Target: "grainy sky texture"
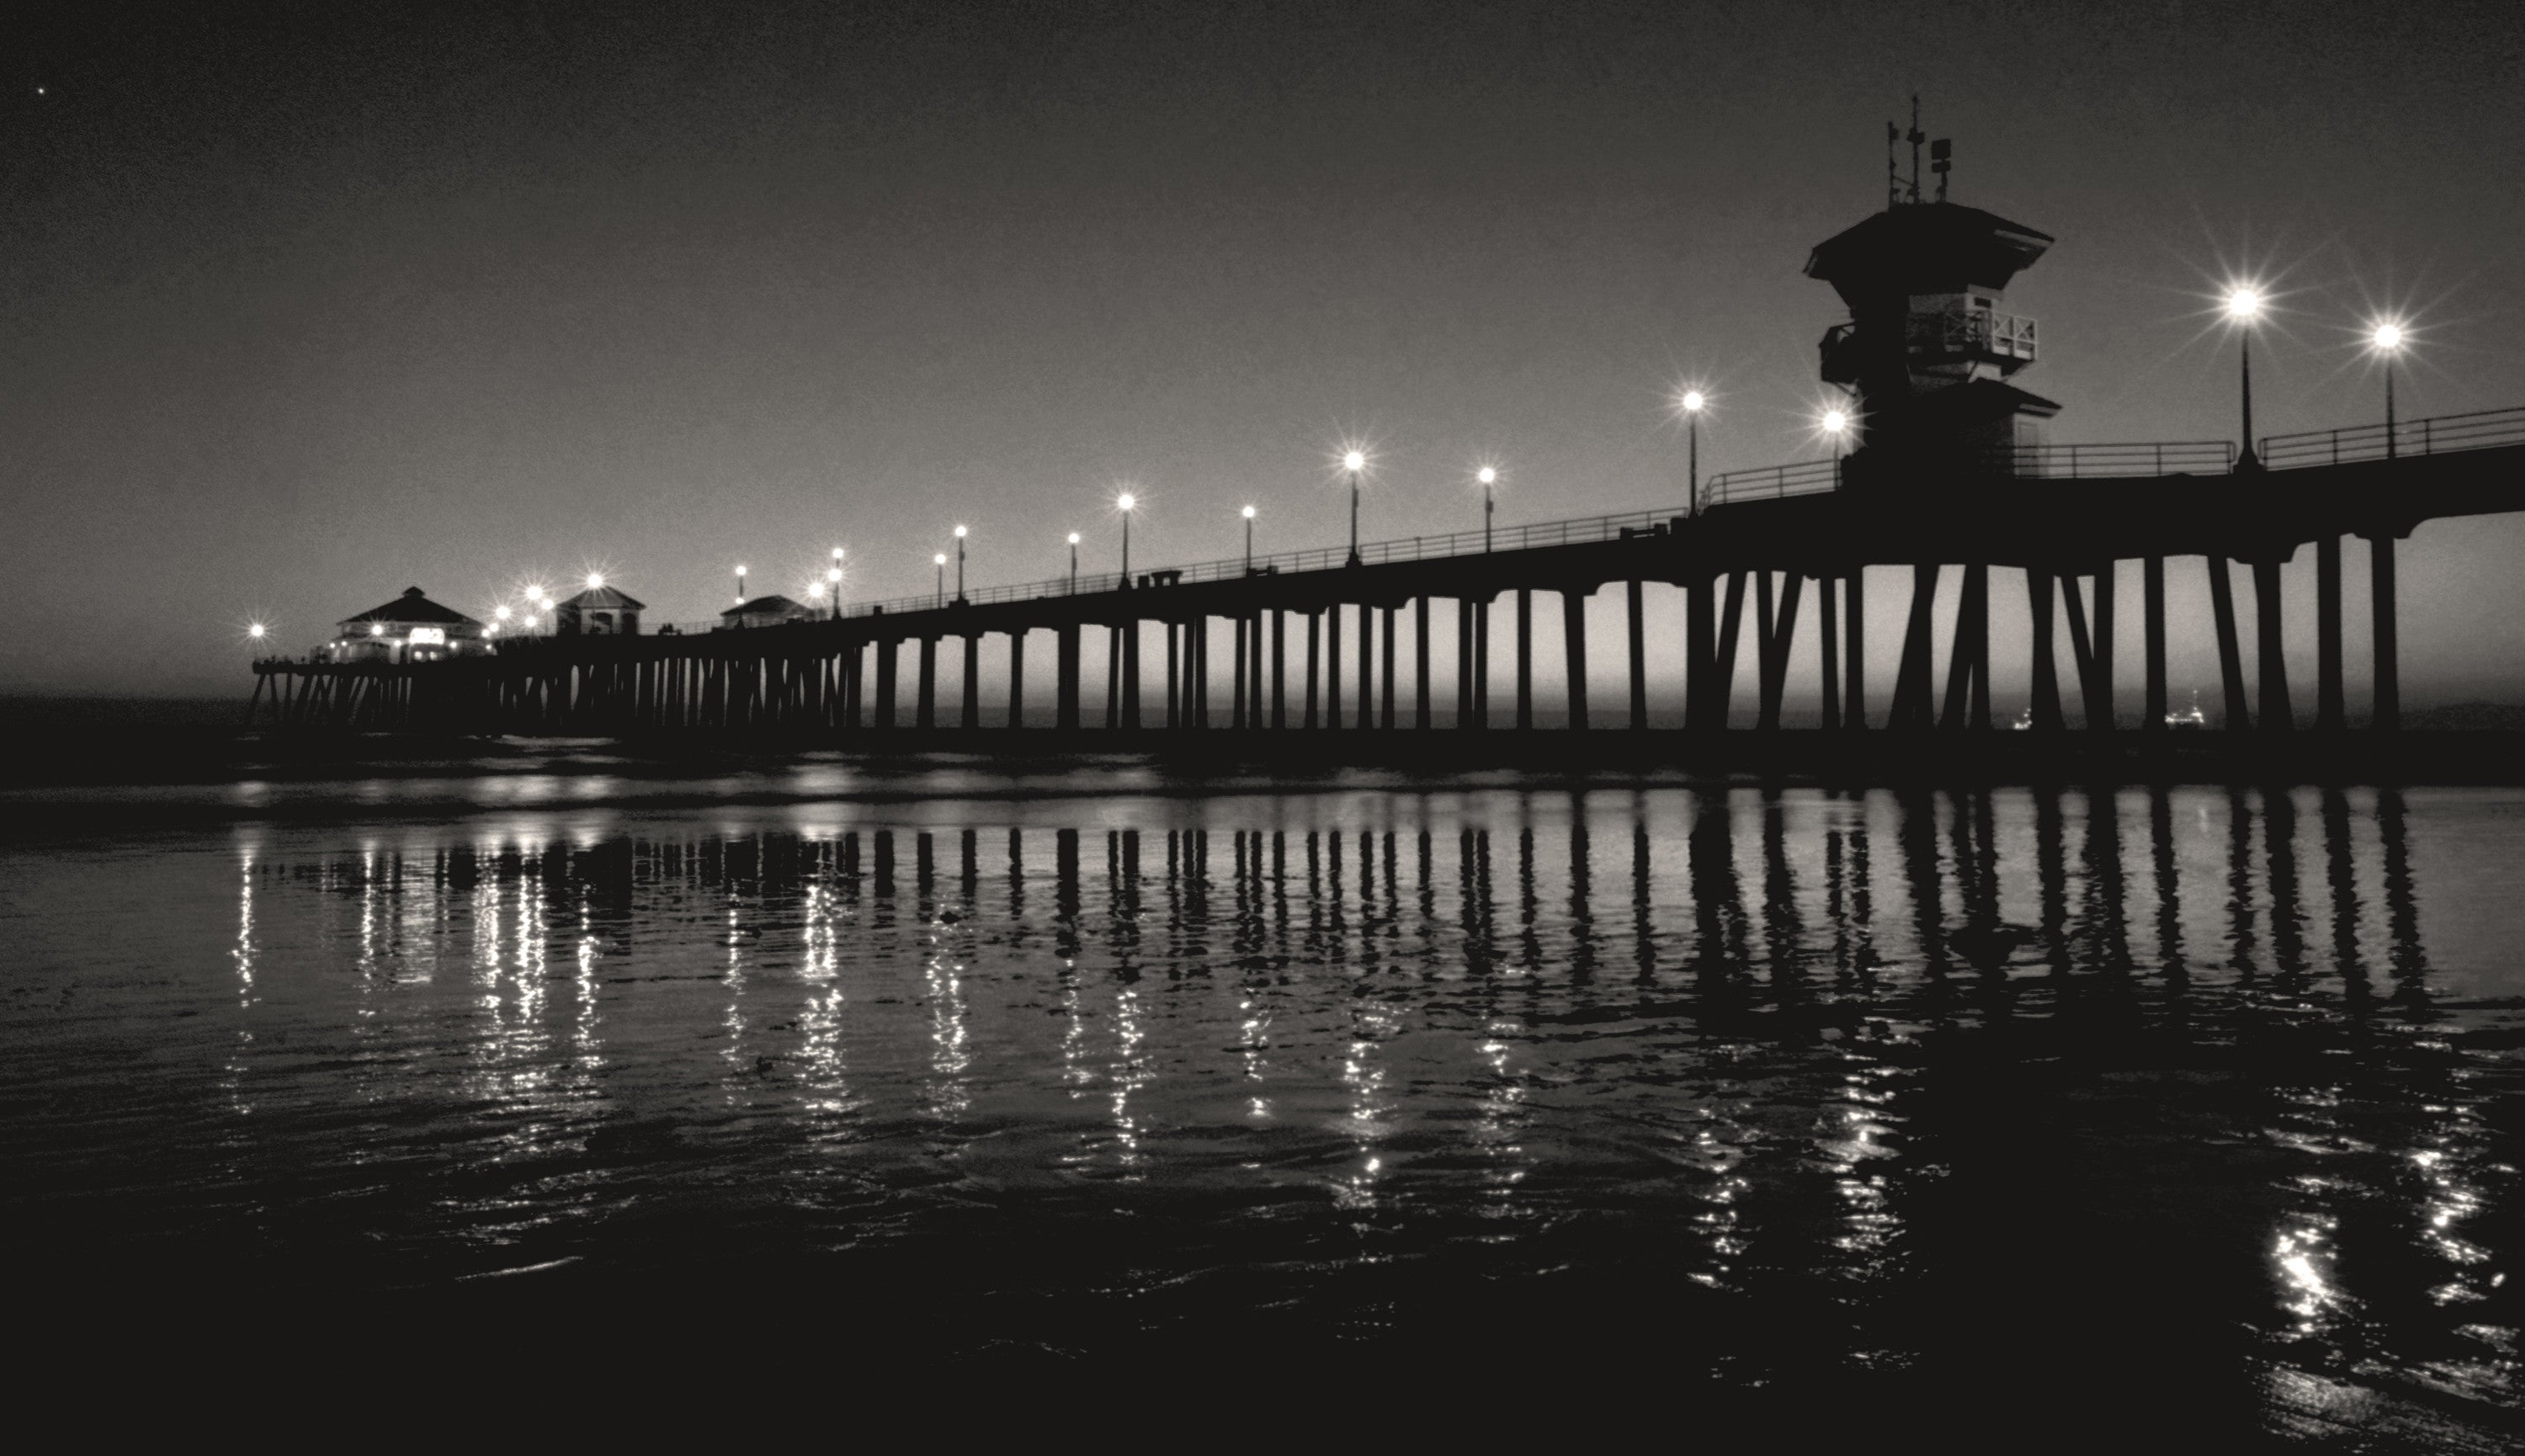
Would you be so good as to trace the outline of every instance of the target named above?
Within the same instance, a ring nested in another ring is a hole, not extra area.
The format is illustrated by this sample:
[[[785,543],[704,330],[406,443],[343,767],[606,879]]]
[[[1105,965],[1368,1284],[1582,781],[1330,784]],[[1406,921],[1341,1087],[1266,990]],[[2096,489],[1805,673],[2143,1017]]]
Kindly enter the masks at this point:
[[[834,543],[848,546],[859,597],[923,591],[953,524],[968,523],[976,583],[1057,576],[1071,528],[1110,566],[1119,483],[1144,497],[1133,556],[1147,565],[1234,554],[1241,504],[1258,504],[1264,549],[1336,543],[1343,502],[1326,461],[1346,436],[1373,442],[1370,537],[1477,527],[1476,456],[1504,465],[1504,524],[1679,503],[1684,456],[1664,400],[1687,377],[1710,389],[1705,470],[1810,456],[1816,337],[1841,316],[1830,290],[1799,273],[1808,247],[1883,205],[1883,124],[1921,94],[1927,130],[1956,139],[1955,194],[2060,238],[2009,299],[2043,324],[2046,359],[2021,381],[2063,404],[2056,440],[2232,438],[2236,346],[2212,327],[2208,296],[2229,274],[2268,279],[2280,311],[2256,348],[2259,427],[2275,432],[2380,419],[2382,384],[2352,331],[2380,309],[2415,326],[2406,415],[2525,405],[2525,10],[2484,5],[1808,5],[1765,4],[767,6],[61,8],[18,24],[0,144],[1,692],[244,692],[242,623],[262,615],[293,648],[412,583],[478,616],[531,576],[555,585],[598,566],[668,621],[714,614],[740,560],[759,587],[796,589]],[[2525,695],[2525,524],[2504,520],[2425,527],[2404,557],[2406,689],[2412,700]],[[2182,628],[2176,685],[2214,686],[2204,634]],[[2352,552],[2353,656],[2364,646],[2362,553]],[[2002,574],[2000,653],[2022,637]],[[2182,566],[2177,611],[2200,599],[2198,564]]]

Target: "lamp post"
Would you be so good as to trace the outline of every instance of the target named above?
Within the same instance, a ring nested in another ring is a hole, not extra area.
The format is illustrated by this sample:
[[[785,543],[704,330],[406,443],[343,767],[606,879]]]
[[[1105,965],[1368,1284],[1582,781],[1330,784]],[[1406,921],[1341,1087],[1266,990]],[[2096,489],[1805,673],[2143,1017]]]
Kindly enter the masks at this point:
[[[2400,325],[2390,322],[2381,322],[2373,326],[2370,345],[2382,356],[2385,373],[2385,415],[2387,459],[2398,458],[2398,432],[2397,428],[2394,367],[2396,358],[2404,340],[2404,330]]]
[[[953,527],[956,544],[956,557],[958,589],[955,599],[961,602],[965,598],[965,539],[967,535],[967,527],[962,524]]]
[[[2226,316],[2238,326],[2240,341],[2241,417],[2244,436],[2237,467],[2241,472],[2260,469],[2254,448],[2250,361],[2250,339],[2252,327],[2262,307],[2261,295],[2253,287],[2239,287],[2230,291],[2225,301]]]
[[[1250,577],[1253,569],[1254,523],[1257,515],[1257,508],[1250,504],[1242,507],[1242,516],[1245,526],[1245,557],[1244,564],[1246,572]]]
[[[1482,487],[1484,502],[1484,549],[1487,554],[1493,548],[1494,488],[1498,476],[1496,468],[1485,465],[1478,470],[1477,478]]]
[[[1116,503],[1121,515],[1121,586],[1127,589],[1130,585],[1129,550],[1131,514],[1136,504],[1135,494],[1125,491],[1117,497]]]
[[[945,601],[944,581],[945,577],[944,571],[947,558],[944,553],[933,554],[933,563],[936,569],[936,606],[943,608]]]
[[[1077,588],[1078,561],[1078,548],[1081,538],[1080,533],[1073,531],[1067,534],[1067,542],[1069,549],[1069,591],[1072,595],[1076,594]]]
[[[1706,405],[1706,396],[1699,390],[1686,390],[1680,399],[1681,407],[1687,418],[1688,443],[1688,495],[1694,515],[1698,515],[1703,507],[1698,478],[1698,417]]]
[[[1350,482],[1350,550],[1347,565],[1359,566],[1362,562],[1359,546],[1359,522],[1361,478],[1364,464],[1363,452],[1354,449],[1344,454],[1343,465]]]
[[[843,571],[844,548],[837,546],[831,549],[831,566],[827,569],[826,579],[829,589],[831,605],[829,609],[831,617],[838,618]]]
[[[746,585],[747,568],[740,564],[735,567],[735,603],[740,606],[746,601]]]

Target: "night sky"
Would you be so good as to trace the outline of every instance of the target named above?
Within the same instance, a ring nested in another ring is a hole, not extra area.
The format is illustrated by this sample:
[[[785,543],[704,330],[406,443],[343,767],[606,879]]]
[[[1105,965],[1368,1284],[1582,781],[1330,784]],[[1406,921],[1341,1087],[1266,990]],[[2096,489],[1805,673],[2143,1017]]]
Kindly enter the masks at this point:
[[[479,617],[530,577],[558,587],[597,568],[670,622],[715,614],[744,561],[758,589],[797,589],[840,543],[859,598],[924,591],[953,524],[968,523],[976,584],[1058,576],[1076,528],[1091,568],[1113,565],[1115,489],[1136,487],[1135,565],[1233,556],[1243,503],[1260,507],[1262,550],[1339,543],[1344,502],[1329,460],[1352,437],[1373,450],[1368,537],[1478,527],[1477,457],[1505,468],[1502,524],[1680,504],[1685,463],[1666,399],[1687,378],[1710,390],[1705,472],[1814,456],[1815,339],[1842,316],[1829,288],[1800,274],[1810,246],[1884,205],[1883,126],[1920,93],[1928,132],[1956,138],[1955,195],[2058,237],[2007,302],[2042,323],[2045,359],[2019,382],[2063,404],[2056,441],[2233,438],[2236,348],[2211,316],[2219,281],[2251,274],[2279,295],[2255,354],[2258,428],[2276,432],[2380,420],[2383,386],[2356,330],[2389,310],[2416,331],[2401,397],[2405,417],[2525,405],[2525,7],[2486,5],[1109,5],[244,10],[69,6],[15,25],[0,157],[5,381],[0,381],[0,692],[245,693],[245,622],[263,616],[291,649],[412,583]],[[2426,526],[2404,555],[2405,695],[2525,699],[2525,522]],[[2174,684],[2214,691],[2204,634],[2179,623]],[[1889,685],[1899,587],[1870,602]],[[2352,659],[2365,644],[2363,551],[2352,551]],[[1999,652],[2023,639],[2001,573]],[[2190,562],[2174,569],[2179,613],[2202,596]],[[2310,609],[2310,554],[2291,581]]]

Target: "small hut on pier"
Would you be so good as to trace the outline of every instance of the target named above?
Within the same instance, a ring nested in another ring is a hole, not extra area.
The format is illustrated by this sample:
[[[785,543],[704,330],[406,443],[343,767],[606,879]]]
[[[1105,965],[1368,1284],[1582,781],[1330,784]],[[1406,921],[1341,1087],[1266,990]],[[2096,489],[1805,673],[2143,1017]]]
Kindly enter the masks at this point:
[[[561,635],[637,635],[644,603],[609,585],[596,584],[554,606],[555,632]]]

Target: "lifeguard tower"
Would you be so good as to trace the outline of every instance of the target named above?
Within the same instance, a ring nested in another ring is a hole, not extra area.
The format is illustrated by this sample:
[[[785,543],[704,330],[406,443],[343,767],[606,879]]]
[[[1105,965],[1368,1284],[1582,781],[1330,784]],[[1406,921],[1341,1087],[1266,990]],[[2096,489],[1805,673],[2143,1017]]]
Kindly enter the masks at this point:
[[[2047,422],[2061,406],[2008,382],[2039,358],[2036,321],[2005,311],[2005,288],[2052,245],[2053,237],[1989,212],[1948,201],[1951,142],[1938,139],[1931,152],[1938,196],[1924,201],[1919,178],[1917,101],[1907,135],[1888,125],[1888,207],[1813,248],[1805,273],[1833,285],[1852,315],[1825,334],[1820,345],[1822,380],[1853,393],[1858,438],[1844,478],[1852,486],[1921,484],[1951,477],[2036,474],[2019,466],[2039,457]],[[1908,136],[1913,163],[1907,186],[1897,176],[1896,144]]]

